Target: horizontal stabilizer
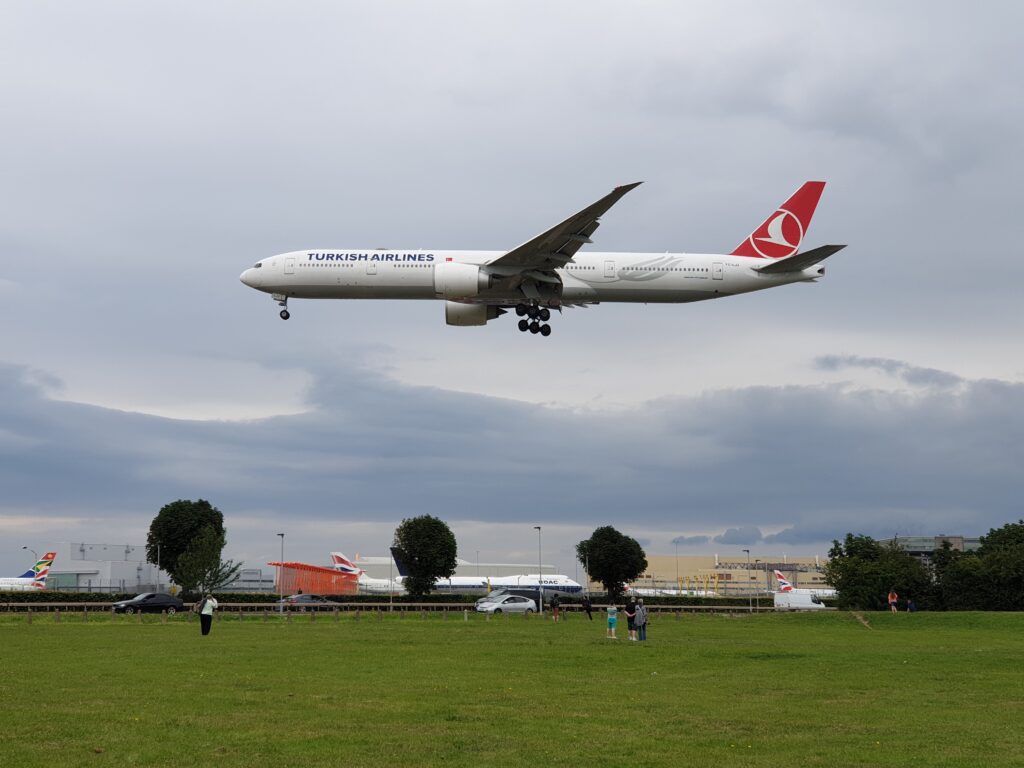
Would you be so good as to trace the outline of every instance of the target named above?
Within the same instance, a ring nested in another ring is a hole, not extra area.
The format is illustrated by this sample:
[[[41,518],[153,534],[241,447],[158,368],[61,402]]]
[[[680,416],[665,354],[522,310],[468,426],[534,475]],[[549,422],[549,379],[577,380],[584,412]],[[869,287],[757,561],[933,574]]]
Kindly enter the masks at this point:
[[[799,272],[824,260],[846,247],[846,245],[824,245],[808,251],[772,261],[755,269],[759,272],[767,274],[773,274]]]

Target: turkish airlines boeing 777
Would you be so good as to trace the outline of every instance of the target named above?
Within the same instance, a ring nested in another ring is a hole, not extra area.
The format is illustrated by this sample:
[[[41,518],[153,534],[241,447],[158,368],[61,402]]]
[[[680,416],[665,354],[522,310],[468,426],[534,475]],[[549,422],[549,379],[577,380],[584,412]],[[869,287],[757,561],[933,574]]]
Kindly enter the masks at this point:
[[[827,245],[799,252],[825,183],[809,180],[728,255],[672,253],[614,253],[580,252],[598,227],[601,216],[638,183],[617,187],[611,193],[550,229],[510,251],[483,251],[318,249],[290,252],[262,259],[239,277],[245,285],[270,294],[281,305],[280,318],[289,319],[288,298],[395,299],[444,299],[447,324],[458,326],[484,325],[513,308],[520,317],[519,330],[549,336],[551,310],[609,302],[682,303],[729,296],[797,282],[813,282],[825,274],[821,262],[846,246]]]

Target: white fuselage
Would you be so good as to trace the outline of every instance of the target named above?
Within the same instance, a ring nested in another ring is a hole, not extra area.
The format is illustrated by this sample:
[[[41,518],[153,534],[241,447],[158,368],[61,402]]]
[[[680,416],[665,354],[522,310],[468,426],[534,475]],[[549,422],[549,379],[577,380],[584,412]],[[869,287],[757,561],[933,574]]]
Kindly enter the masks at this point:
[[[493,577],[459,577],[443,578],[435,581],[434,592],[467,593],[485,593],[494,589],[508,588],[537,589],[541,584],[546,591],[574,594],[582,591],[582,586],[566,576],[545,574],[541,579],[537,574],[525,574],[520,575]],[[358,588],[361,593],[370,594],[400,594],[405,592],[402,576],[395,579],[378,579],[369,577],[364,573],[360,573],[358,580]]]
[[[44,589],[44,586],[39,585],[34,578],[12,577],[0,578],[0,591],[40,591]]]
[[[442,290],[434,276],[436,266],[451,263],[483,266],[502,255],[499,251],[460,251],[315,249],[279,254],[262,260],[241,275],[242,282],[260,291],[289,298],[354,299],[444,299],[496,305],[513,305],[523,300],[517,275],[504,275],[497,269],[491,277],[492,285],[462,295]],[[766,259],[727,255],[674,253],[580,252],[563,268],[553,270],[561,284],[552,305],[608,302],[685,303],[750,292],[785,284],[817,280],[825,270],[819,265],[797,272],[766,274],[756,270],[766,264]]]

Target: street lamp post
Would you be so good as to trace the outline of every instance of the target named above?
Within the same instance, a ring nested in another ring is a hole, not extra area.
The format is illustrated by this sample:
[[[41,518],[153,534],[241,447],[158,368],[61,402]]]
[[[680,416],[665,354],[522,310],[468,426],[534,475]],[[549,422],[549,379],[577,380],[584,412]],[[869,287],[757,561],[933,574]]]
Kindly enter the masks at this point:
[[[284,609],[283,580],[284,558],[284,541],[285,533],[277,533],[276,535],[280,537],[280,557],[278,569],[278,585],[280,602],[279,603],[279,612],[283,613]]]
[[[538,532],[538,594],[539,598],[538,607],[538,614],[543,615],[543,594],[542,571],[542,556],[541,533],[541,526],[533,526]]]
[[[37,552],[33,549],[27,546],[23,546],[22,549],[27,551],[32,552],[35,557],[37,562],[38,562],[39,558],[39,556]]]
[[[748,576],[747,580],[748,602],[748,610],[751,614],[753,611],[753,603],[752,598],[750,594],[749,574],[750,568],[750,549],[743,549],[747,556]]]
[[[157,592],[161,592],[160,585],[160,542],[157,545],[157,572],[156,576],[157,584]]]
[[[677,595],[681,590],[681,586],[679,572],[678,549],[678,539],[673,541],[675,548],[675,565],[676,587]]]
[[[759,586],[755,593],[756,607],[759,612],[759,594],[760,590]],[[756,569],[756,565],[762,562],[758,559],[755,559],[755,571]]]

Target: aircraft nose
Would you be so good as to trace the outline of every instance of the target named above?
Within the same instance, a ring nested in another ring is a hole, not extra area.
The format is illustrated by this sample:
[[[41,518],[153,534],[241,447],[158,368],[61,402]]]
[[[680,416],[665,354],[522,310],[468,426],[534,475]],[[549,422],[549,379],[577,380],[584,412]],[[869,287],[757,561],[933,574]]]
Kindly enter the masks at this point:
[[[240,281],[244,284],[250,287],[257,287],[259,284],[259,271],[253,268],[247,268],[240,276]]]

